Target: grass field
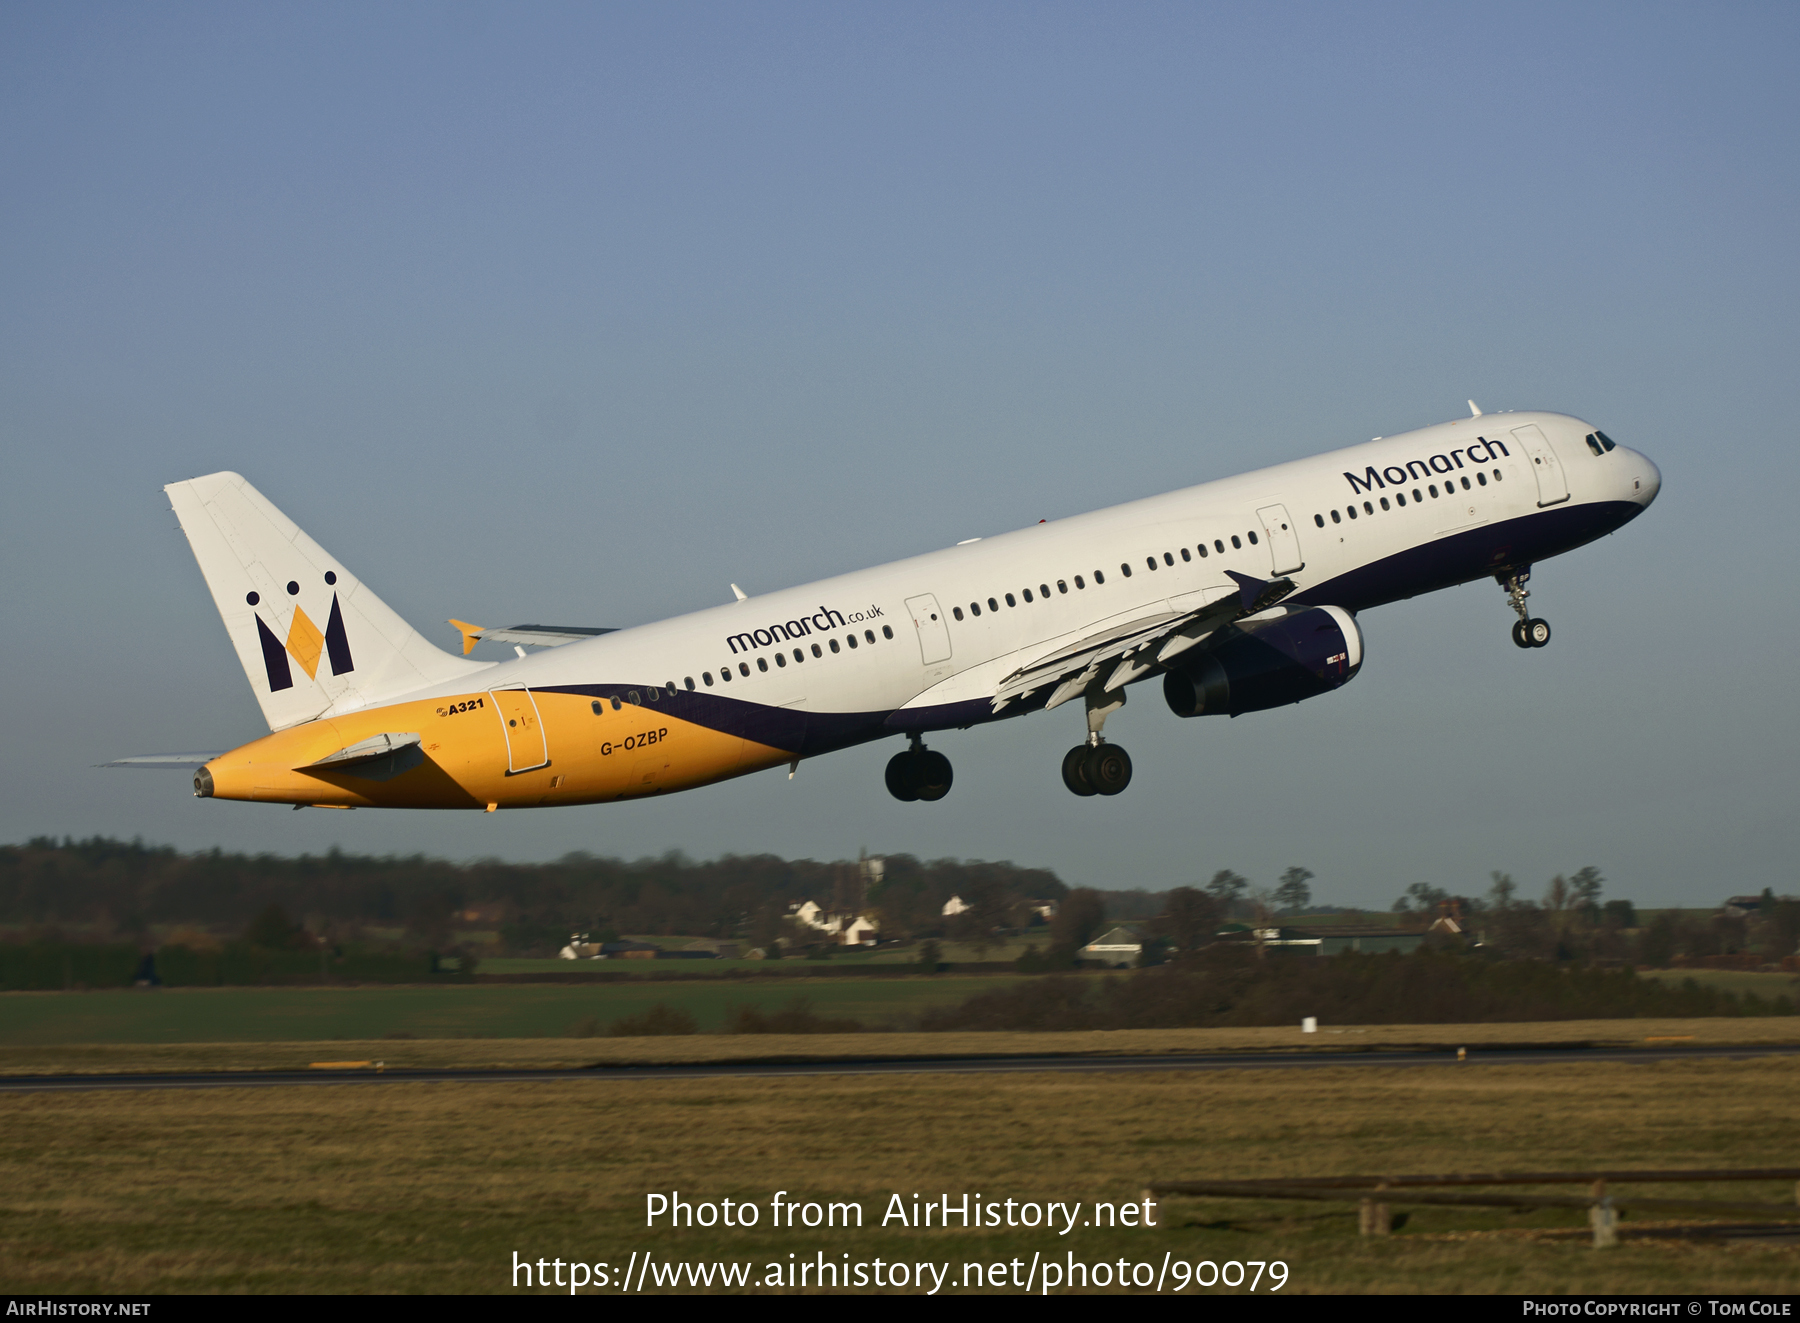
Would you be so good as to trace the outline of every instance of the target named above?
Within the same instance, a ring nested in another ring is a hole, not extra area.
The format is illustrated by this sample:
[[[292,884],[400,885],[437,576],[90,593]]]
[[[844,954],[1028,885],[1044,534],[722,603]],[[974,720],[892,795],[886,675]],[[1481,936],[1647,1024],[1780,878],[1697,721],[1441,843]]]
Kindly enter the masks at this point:
[[[795,988],[786,980],[681,981],[649,983],[392,986],[370,985],[341,988],[228,988],[92,991],[81,993],[0,993],[0,1045],[372,1039],[399,1033],[421,1038],[485,1037],[526,1038],[563,1035],[577,1022],[592,1016],[603,1027],[620,1016],[637,1014],[659,1002],[691,1012],[703,1031],[717,1028],[735,1006],[749,1005],[772,1010],[799,995],[810,996],[817,1014],[880,1023],[904,1022],[926,1008],[957,1004],[977,991],[1009,985],[1015,975],[938,976],[830,980]]]
[[[1135,1201],[1146,1178],[1659,1165],[1757,1165],[1792,1161],[1792,1103],[1800,1062],[1767,1061],[1363,1068],[1197,1074],[618,1081],[592,1077],[546,1085],[412,1084],[283,1090],[8,1096],[0,1100],[0,1277],[13,1292],[368,1291],[510,1291],[512,1255],[608,1263],[615,1275],[635,1251],[668,1260],[722,1259],[781,1265],[808,1258],[950,1263],[953,1290],[965,1263],[1030,1262],[1034,1254],[1132,1262],[1282,1260],[1289,1268],[1287,1291],[1525,1291],[1790,1293],[1800,1287],[1800,1249],[1790,1244],[1628,1239],[1609,1251],[1589,1249],[1579,1213],[1419,1210],[1389,1239],[1359,1239],[1350,1208],[1191,1201],[1163,1203],[1154,1228],[920,1230],[878,1225],[891,1194],[1055,1201]],[[677,1189],[689,1200],[754,1200],[764,1211],[754,1230],[645,1228],[645,1195]],[[766,1207],[777,1190],[793,1199],[860,1203],[862,1230],[771,1228]],[[1687,1188],[1687,1195],[1792,1201],[1794,1186]]]
[[[1736,994],[1753,994],[1768,1000],[1781,996],[1800,1001],[1800,978],[1787,972],[1672,969],[1644,971],[1639,976],[1677,985],[1690,978],[1702,986]]]

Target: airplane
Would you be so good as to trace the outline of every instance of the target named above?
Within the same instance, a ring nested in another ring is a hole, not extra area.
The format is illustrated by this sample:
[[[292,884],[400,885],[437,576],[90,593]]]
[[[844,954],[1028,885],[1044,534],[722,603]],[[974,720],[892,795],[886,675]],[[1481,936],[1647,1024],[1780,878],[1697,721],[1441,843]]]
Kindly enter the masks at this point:
[[[953,784],[951,762],[924,737],[1082,703],[1086,736],[1062,758],[1062,783],[1077,796],[1116,796],[1132,781],[1131,757],[1103,733],[1134,685],[1156,680],[1176,717],[1239,716],[1339,690],[1359,673],[1365,651],[1359,614],[1382,604],[1490,577],[1506,592],[1517,647],[1543,648],[1551,627],[1526,609],[1532,566],[1622,528],[1651,504],[1662,484],[1656,464],[1581,419],[1554,412],[1483,413],[1471,400],[1469,417],[754,597],[733,585],[734,602],[636,628],[524,625],[491,629],[456,620],[462,655],[435,647],[239,475],[221,471],[165,487],[272,733],[226,752],[124,758],[106,766],[187,768],[197,797],[332,808],[507,809],[601,803],[688,790],[886,738],[907,742],[885,766],[886,789],[901,802],[941,801]],[[513,645],[515,656],[496,663],[469,657],[480,641]]]

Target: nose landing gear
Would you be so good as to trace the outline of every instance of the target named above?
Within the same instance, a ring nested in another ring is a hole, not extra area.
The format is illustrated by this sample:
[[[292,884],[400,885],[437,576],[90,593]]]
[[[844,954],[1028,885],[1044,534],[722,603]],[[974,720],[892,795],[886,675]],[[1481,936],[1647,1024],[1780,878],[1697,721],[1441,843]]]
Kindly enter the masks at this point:
[[[1131,758],[1120,746],[1105,743],[1102,732],[1106,717],[1124,705],[1126,696],[1123,690],[1102,694],[1089,693],[1086,697],[1089,732],[1087,742],[1069,750],[1062,761],[1062,777],[1067,788],[1077,796],[1117,795],[1129,785],[1132,774]]]
[[[953,768],[944,754],[925,748],[917,734],[910,736],[910,747],[891,758],[885,770],[885,782],[890,793],[901,802],[934,802],[943,798],[950,790],[953,780]]]
[[[1530,617],[1524,602],[1531,594],[1524,586],[1531,576],[1528,566],[1515,571],[1503,571],[1495,576],[1498,583],[1506,589],[1509,604],[1519,617],[1510,630],[1515,645],[1521,648],[1540,648],[1547,645],[1551,637],[1551,628],[1544,619]]]

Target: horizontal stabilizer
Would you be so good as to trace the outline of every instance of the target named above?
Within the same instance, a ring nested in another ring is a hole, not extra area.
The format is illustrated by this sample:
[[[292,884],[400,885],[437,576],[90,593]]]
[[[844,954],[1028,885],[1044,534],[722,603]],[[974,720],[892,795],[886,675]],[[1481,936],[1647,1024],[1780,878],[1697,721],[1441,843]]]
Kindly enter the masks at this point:
[[[523,624],[502,628],[486,628],[453,619],[448,622],[462,634],[463,653],[466,657],[478,641],[487,641],[548,647],[560,646],[617,631],[611,628],[576,626],[547,626],[536,624]]]
[[[306,766],[313,769],[337,769],[374,761],[421,743],[421,734],[414,732],[404,733],[382,733],[338,750]]]
[[[192,771],[197,770],[212,760],[221,756],[223,751],[210,752],[176,753],[145,755],[124,758],[98,765],[104,768],[142,768]]]

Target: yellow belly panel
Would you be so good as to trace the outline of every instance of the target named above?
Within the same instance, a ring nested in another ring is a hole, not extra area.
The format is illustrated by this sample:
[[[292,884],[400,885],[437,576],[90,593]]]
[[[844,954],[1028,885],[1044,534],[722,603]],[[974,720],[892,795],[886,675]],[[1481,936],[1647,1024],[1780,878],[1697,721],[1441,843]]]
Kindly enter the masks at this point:
[[[346,807],[509,808],[584,804],[670,793],[781,764],[794,754],[672,716],[652,704],[613,703],[578,694],[504,690],[390,705],[312,722],[271,734],[208,763],[215,798]],[[376,763],[337,768],[307,766],[378,734],[418,733],[419,747]],[[514,772],[513,767],[542,759],[541,765]]]

